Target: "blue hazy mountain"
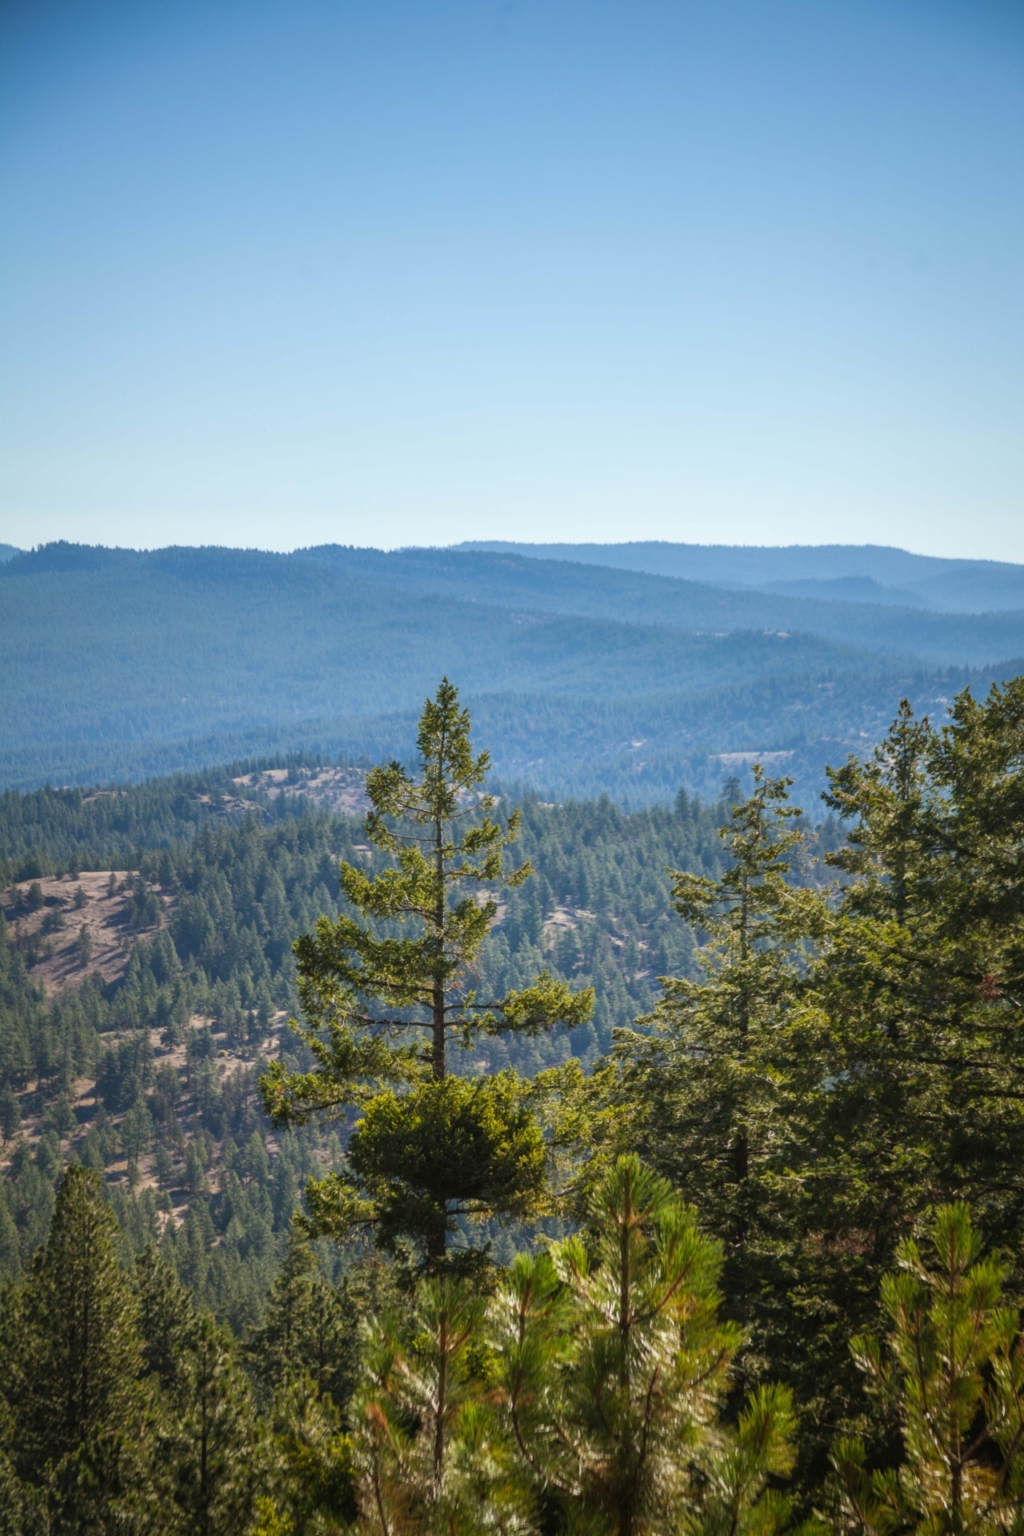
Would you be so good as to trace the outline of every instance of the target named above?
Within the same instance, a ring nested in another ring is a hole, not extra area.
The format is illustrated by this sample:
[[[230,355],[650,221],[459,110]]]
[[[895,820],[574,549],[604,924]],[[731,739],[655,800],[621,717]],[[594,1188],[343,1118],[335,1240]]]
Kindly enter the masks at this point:
[[[570,560],[727,587],[762,589],[799,597],[925,607],[948,612],[979,612],[1024,609],[1024,565],[992,561],[954,560],[918,555],[892,547],[868,545],[774,546],[713,546],[652,541],[615,544],[531,544],[493,541],[464,543],[456,549],[514,554],[554,561]]]
[[[875,740],[904,694],[939,714],[957,689],[1016,674],[1024,651],[1024,613],[942,614],[912,607],[735,589],[612,567],[486,551],[410,550],[388,553],[331,546],[284,555],[206,548],[142,552],[56,544],[15,556],[0,567],[0,662],[5,705],[0,715],[0,783],[19,786],[132,778],[246,756],[300,749],[374,757],[411,750],[415,713],[445,672],[471,702],[500,774],[560,795],[608,792],[635,803],[667,796],[682,782],[708,793],[758,753],[791,770],[808,793],[820,782],[822,765]]]
[[[989,613],[948,614],[869,603],[795,597],[748,588],[739,589],[575,561],[533,558],[506,552],[431,549],[411,549],[386,552],[331,546],[298,551],[293,558],[311,559],[358,580],[375,582],[393,591],[438,592],[463,600],[666,627],[715,635],[741,630],[814,635],[881,655],[910,657],[939,664],[985,665],[1003,656],[1024,654],[1024,610]]]

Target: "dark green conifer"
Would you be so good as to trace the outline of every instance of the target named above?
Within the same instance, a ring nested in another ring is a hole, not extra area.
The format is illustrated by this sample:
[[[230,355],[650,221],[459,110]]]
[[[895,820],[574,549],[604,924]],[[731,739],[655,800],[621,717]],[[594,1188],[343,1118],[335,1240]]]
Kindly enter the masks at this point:
[[[8,1203],[6,1187],[0,1183],[0,1283],[16,1281],[21,1275],[21,1259],[17,1228]]]
[[[142,1367],[144,1374],[155,1378],[164,1390],[172,1389],[178,1380],[183,1354],[194,1339],[197,1320],[192,1301],[168,1260],[149,1244],[137,1258],[133,1278],[138,1310],[138,1320],[142,1351]]]
[[[250,1528],[263,1474],[262,1447],[250,1385],[233,1360],[230,1340],[208,1316],[199,1317],[190,1346],[181,1357],[177,1379],[160,1431],[157,1459],[161,1472],[157,1487],[155,1508],[162,1512],[160,1530],[174,1536],[240,1536]]]
[[[72,1164],[63,1177],[47,1241],[36,1257],[23,1291],[11,1300],[6,1317],[2,1387],[8,1406],[9,1458],[19,1478],[43,1495],[52,1531],[83,1532],[98,1530],[133,1498],[133,1487],[143,1481],[140,1458],[147,1435],[146,1399],[139,1384],[142,1364],[135,1297],[117,1259],[119,1233],[96,1173]]]
[[[808,975],[802,1038],[806,1091],[800,1103],[798,1160],[801,1207],[791,1240],[794,1261],[787,1299],[805,1337],[787,1352],[801,1367],[797,1386],[805,1408],[808,1446],[816,1440],[819,1463],[833,1434],[865,1414],[862,1383],[846,1347],[851,1333],[879,1329],[880,1282],[918,1222],[938,1203],[967,1200],[983,1242],[1015,1254],[1014,1286],[1024,1283],[1024,1119],[1019,1111],[1024,1055],[1019,1019],[1024,966],[1024,679],[1017,678],[978,703],[966,691],[953,702],[948,723],[937,730],[904,702],[886,738],[867,761],[852,759],[829,775],[828,803],[846,825],[848,845],[827,857],[844,875],[839,904]]]
[[[263,1080],[264,1101],[278,1124],[326,1113],[361,1112],[349,1143],[348,1174],[331,1174],[307,1188],[318,1229],[337,1236],[360,1224],[371,1225],[385,1247],[411,1238],[433,1266],[444,1260],[446,1241],[459,1216],[529,1215],[541,1200],[545,1168],[544,1141],[518,1081],[511,1072],[485,1077],[451,1076],[448,1051],[453,1040],[468,1047],[479,1034],[528,1033],[579,1024],[589,1016],[594,998],[589,990],[575,994],[544,972],[530,987],[497,998],[479,997],[471,981],[474,963],[496,915],[499,890],[520,885],[532,873],[528,863],[506,872],[502,854],[519,832],[518,812],[503,827],[493,818],[494,798],[479,791],[489,767],[488,755],[471,751],[469,711],[459,708],[456,690],[446,679],[421,715],[418,738],[422,774],[413,779],[397,761],[368,773],[366,787],[372,808],[366,822],[368,839],[392,861],[376,875],[342,861],[341,885],[347,906],[335,922],[322,916],[314,933],[296,941],[300,996],[308,1023],[300,1032],[318,1062],[316,1071],[298,1075],[276,1062]]]
[[[267,1296],[262,1322],[251,1332],[245,1351],[247,1365],[259,1387],[262,1400],[269,1403],[275,1393],[305,1374],[320,1391],[329,1393],[338,1408],[343,1410],[352,1388],[356,1359],[356,1319],[345,1305],[345,1295],[329,1284],[319,1268],[316,1255],[301,1225],[293,1221],[282,1266]]]
[[[620,1032],[615,1051],[623,1072],[619,1089],[628,1140],[695,1203],[709,1232],[724,1244],[726,1313],[752,1331],[756,1353],[778,1344],[769,1310],[777,1302],[784,1313],[785,1281],[774,1258],[788,1220],[784,1174],[790,1153],[793,1047],[790,1034],[801,995],[809,939],[822,934],[828,912],[817,890],[791,884],[791,866],[805,855],[798,810],[788,802],[789,779],[770,780],[754,765],[755,790],[720,831],[730,863],[719,880],[680,871],[673,879],[676,908],[700,938],[700,980],[660,977],[664,995],[638,1032]]]
[[[275,1397],[271,1415],[271,1484],[274,1495],[262,1503],[259,1534],[275,1519],[288,1536],[326,1536],[351,1529],[357,1515],[350,1439],[342,1432],[341,1417],[331,1397],[320,1392],[311,1377],[301,1374],[281,1389]]]
[[[20,1129],[21,1121],[20,1105],[17,1097],[9,1083],[4,1083],[0,1090],[0,1137],[5,1145],[15,1137]]]

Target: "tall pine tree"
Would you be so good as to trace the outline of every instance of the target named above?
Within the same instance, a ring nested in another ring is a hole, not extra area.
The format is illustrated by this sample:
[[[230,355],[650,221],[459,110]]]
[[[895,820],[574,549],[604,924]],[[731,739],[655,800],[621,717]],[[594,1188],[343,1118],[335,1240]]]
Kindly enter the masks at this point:
[[[929,1209],[962,1198],[970,1204],[982,1240],[1016,1254],[1012,1284],[1024,1285],[1024,1119],[1020,1112],[1024,1059],[1020,999],[1024,968],[1024,679],[1017,679],[978,702],[965,692],[954,701],[947,724],[937,730],[904,702],[887,736],[867,761],[852,759],[829,775],[827,802],[848,827],[848,845],[827,857],[843,874],[839,900],[806,981],[798,1155],[790,1156],[802,1195],[792,1237],[795,1262],[786,1295],[804,1341],[793,1348],[808,1437],[822,1461],[831,1435],[864,1415],[863,1384],[846,1347],[850,1334],[880,1328],[879,1289],[900,1248]]]
[[[161,1513],[159,1529],[184,1536],[244,1536],[251,1526],[265,1465],[251,1386],[234,1361],[231,1341],[206,1314],[197,1321],[190,1347],[183,1354],[170,1400],[170,1410],[161,1423],[158,1452],[161,1475],[157,1484],[156,1507]]]
[[[343,861],[339,873],[346,909],[334,922],[325,917],[294,945],[306,1026],[299,1032],[317,1060],[316,1071],[300,1075],[276,1063],[262,1081],[265,1106],[279,1125],[316,1115],[359,1113],[348,1144],[348,1171],[310,1184],[308,1200],[320,1232],[339,1237],[357,1225],[371,1226],[385,1248],[410,1240],[433,1267],[445,1260],[447,1240],[461,1217],[526,1216],[537,1210],[544,1188],[546,1148],[518,1078],[509,1071],[489,1078],[451,1073],[451,1044],[468,1047],[479,1034],[532,1033],[581,1023],[589,1016],[594,998],[589,990],[575,994],[544,972],[530,988],[481,999],[473,985],[473,965],[498,912],[498,893],[529,878],[528,863],[506,871],[502,855],[518,834],[518,812],[502,826],[492,815],[497,801],[480,790],[490,765],[488,754],[471,750],[469,714],[446,679],[434,699],[426,702],[419,724],[420,775],[414,778],[396,761],[367,775],[367,837],[391,862],[376,875]]]
[[[106,1529],[118,1510],[126,1510],[144,1480],[141,1459],[150,1426],[146,1397],[139,1381],[142,1365],[135,1295],[118,1262],[119,1232],[96,1173],[72,1163],[63,1176],[46,1245],[37,1254],[22,1292],[11,1300],[7,1314],[1,1387],[7,1404],[8,1458],[19,1478],[43,1498],[51,1531],[83,1533]]]
[[[778,1330],[786,1331],[785,1282],[778,1263],[788,1237],[789,1200],[784,1175],[789,1147],[795,1024],[810,943],[826,926],[826,904],[817,890],[792,883],[792,865],[806,858],[798,810],[788,802],[789,779],[767,779],[756,764],[754,794],[733,808],[731,819],[720,831],[730,863],[718,881],[681,871],[673,879],[676,908],[698,935],[700,979],[661,977],[663,994],[652,1015],[639,1021],[637,1031],[619,1033],[614,1052],[622,1072],[617,1088],[628,1142],[695,1203],[709,1232],[724,1244],[726,1313],[751,1332],[755,1358],[779,1354]]]

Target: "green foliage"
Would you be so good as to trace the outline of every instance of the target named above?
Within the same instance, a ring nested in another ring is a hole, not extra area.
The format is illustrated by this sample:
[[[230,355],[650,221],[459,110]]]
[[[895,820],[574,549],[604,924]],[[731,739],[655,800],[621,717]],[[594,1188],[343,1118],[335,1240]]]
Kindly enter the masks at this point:
[[[594,1533],[742,1530],[771,1531],[787,1523],[786,1502],[763,1496],[768,1474],[787,1472],[793,1460],[788,1445],[792,1414],[785,1392],[763,1392],[752,1401],[733,1436],[718,1425],[732,1360],[742,1336],[734,1324],[718,1322],[720,1247],[699,1234],[693,1209],[635,1156],[619,1158],[595,1190],[589,1209],[589,1238],[567,1238],[539,1256],[520,1255],[493,1304],[502,1398],[518,1451],[542,1490],[552,1490],[569,1514],[571,1528]]]
[[[544,1140],[523,1083],[508,1070],[495,1077],[471,1079],[451,1077],[423,1084],[407,1096],[384,1090],[371,1099],[352,1133],[347,1164],[370,1198],[352,1220],[374,1223],[381,1246],[394,1250],[408,1233],[420,1235],[429,1252],[443,1251],[445,1234],[453,1229],[455,1217],[484,1218],[496,1213],[525,1219],[540,1209],[545,1187],[546,1159]],[[352,1188],[333,1178],[314,1185],[309,1192],[310,1210],[332,1227],[337,1198]]]
[[[958,696],[948,725],[938,731],[904,707],[886,739],[867,763],[851,761],[832,775],[831,805],[850,826],[849,846],[828,856],[844,881],[838,905],[808,974],[794,1070],[800,1091],[793,1119],[800,1145],[789,1164],[799,1178],[800,1200],[791,1231],[789,1295],[796,1315],[804,1319],[800,1393],[823,1438],[862,1411],[861,1387],[844,1348],[850,1333],[877,1327],[878,1285],[916,1221],[933,1205],[966,1199],[984,1240],[1013,1252],[1013,1284],[1024,1282],[1020,1237],[1024,1221],[1024,1122],[1020,1114],[1019,980],[1024,928],[1024,884],[1019,877],[1024,821],[1020,814],[1024,736],[1024,684],[1019,678],[980,703]]]
[[[674,808],[627,815],[604,803],[550,807],[526,797],[517,830],[535,879],[500,886],[508,828],[455,773],[444,779],[447,949],[437,936],[429,778],[380,770],[377,844],[366,845],[354,820],[313,812],[242,819],[237,806],[174,811],[170,786],[149,786],[124,894],[138,920],[156,889],[174,910],[153,941],[134,943],[123,979],[47,1000],[33,984],[21,903],[0,927],[0,1272],[11,1283],[0,1297],[0,1532],[234,1530],[263,1536],[356,1530],[554,1533],[613,1530],[760,1536],[786,1528],[794,1508],[823,1508],[842,1536],[1021,1536],[1024,1369],[1019,1305],[1024,1283],[1019,1003],[1024,955],[1024,684],[1016,681],[979,702],[962,695],[941,731],[904,709],[874,758],[834,772],[830,804],[842,821],[801,835],[782,783],[761,778],[731,816],[680,795]],[[17,800],[26,843],[43,862],[49,834],[84,867],[93,804],[44,795]],[[326,1028],[278,1042],[275,1016],[299,996],[290,941],[325,913],[312,1008]],[[310,1118],[271,1136],[257,1087],[264,1049],[280,1049],[279,1082],[310,1085]],[[441,1274],[412,1290],[406,1243],[451,1247]],[[566,999],[594,984],[594,1019],[545,1028]],[[314,1247],[294,1214],[303,1189],[314,1217],[346,1240]],[[472,1218],[505,1271],[466,1261]],[[78,1370],[82,1296],[96,1369]],[[441,1075],[434,1031],[436,982],[445,1005]],[[361,1220],[372,1222],[383,1254],[358,1242]],[[625,1144],[655,1166],[608,1161]],[[329,890],[339,857],[349,872],[338,900]],[[548,1178],[557,1162],[568,1181],[557,1204]],[[480,769],[465,737],[458,773]],[[341,1136],[314,1122],[333,1107]]]
[[[848,850],[831,857],[853,880],[844,898],[841,924],[819,967],[815,986],[830,1017],[843,1088],[835,1097],[835,1117],[856,1143],[871,1139],[877,1178],[883,1166],[914,1187],[918,1209],[932,1199],[966,1194],[984,1214],[987,1236],[1003,1242],[1018,1233],[1024,1220],[1024,1126],[1015,1104],[1020,1051],[1013,1022],[1024,965],[1024,886],[1021,838],[1024,748],[1024,679],[1017,679],[979,704],[965,694],[956,699],[950,723],[938,732],[905,709],[869,764],[849,763],[833,775],[831,802],[845,819],[855,820]]]
[[[612,1117],[603,1139],[637,1147],[695,1200],[726,1248],[727,1310],[751,1330],[744,1370],[770,1373],[794,1389],[802,1417],[800,1480],[808,1487],[821,1475],[830,1439],[864,1419],[863,1386],[846,1348],[851,1333],[878,1326],[879,1283],[915,1222],[935,1203],[968,1195],[983,1238],[1013,1252],[1012,1284],[1024,1283],[1020,1246],[1024,1201],[1018,1003],[1024,908],[1021,877],[1024,689],[1018,679],[979,704],[965,694],[955,701],[949,725],[937,731],[906,707],[870,761],[853,760],[832,774],[829,804],[849,829],[848,844],[821,850],[841,878],[836,892],[817,892],[821,878],[795,838],[781,786],[760,780],[725,832],[733,863],[718,880],[683,875],[677,884],[681,914],[697,927],[702,978],[671,979],[651,1018],[617,1040],[616,1073],[605,1067],[569,1108],[585,1129],[587,1108]],[[869,1436],[872,1455],[885,1437],[877,1425]]]
[[[191,1298],[179,1281],[167,1258],[149,1245],[137,1258],[133,1276],[142,1358],[142,1372],[157,1380],[161,1388],[169,1392],[178,1385],[180,1360],[193,1339],[197,1320]]]
[[[1004,1266],[983,1256],[967,1207],[959,1203],[936,1211],[925,1257],[912,1239],[898,1248],[899,1270],[883,1277],[882,1304],[890,1329],[887,1351],[871,1334],[852,1339],[852,1353],[886,1410],[896,1410],[903,1446],[903,1461],[897,1466],[868,1470],[864,1444],[859,1439],[841,1440],[834,1453],[834,1529],[869,1536],[888,1536],[897,1531],[912,1531],[921,1536],[976,1536],[1024,1530],[1024,1333],[1018,1311],[1003,1304]]]
[[[622,1074],[618,1090],[629,1140],[697,1204],[710,1231],[725,1245],[725,1284],[730,1315],[754,1331],[754,1350],[777,1357],[766,1301],[784,1288],[777,1264],[778,1237],[787,1220],[788,1101],[794,1009],[800,1001],[810,942],[825,932],[827,910],[823,896],[813,886],[792,884],[793,868],[805,863],[808,851],[796,821],[801,812],[787,803],[788,780],[768,780],[756,764],[754,794],[733,808],[730,822],[720,829],[729,865],[718,879],[686,872],[677,872],[672,886],[678,912],[700,936],[699,979],[663,977],[663,995],[652,1014],[617,1036],[615,1054]]]
[[[303,1379],[317,1392],[327,1392],[340,1410],[346,1406],[354,1386],[357,1367],[355,1288],[349,1276],[339,1289],[325,1278],[315,1253],[301,1226],[293,1222],[283,1263],[267,1295],[261,1322],[250,1331],[245,1347],[245,1359],[265,1403],[270,1401],[277,1390]]]
[[[510,1073],[469,1082],[448,1079],[448,1045],[452,1036],[466,1049],[482,1034],[534,1033],[583,1024],[592,1010],[592,991],[576,992],[544,971],[531,985],[498,998],[482,997],[471,983],[471,972],[498,911],[498,893],[519,887],[532,872],[528,863],[505,871],[502,853],[518,836],[520,816],[514,811],[504,828],[491,816],[496,800],[479,792],[489,766],[488,754],[471,752],[468,711],[459,708],[457,691],[445,679],[422,713],[418,739],[422,776],[415,780],[396,762],[368,774],[366,836],[393,862],[374,876],[343,860],[341,890],[358,916],[324,917],[294,944],[306,1025],[297,1029],[317,1068],[302,1075],[273,1062],[261,1084],[266,1109],[280,1125],[356,1105],[363,1112],[351,1135],[347,1174],[332,1173],[309,1190],[317,1229],[337,1237],[359,1224],[373,1225],[380,1245],[393,1249],[402,1238],[411,1240],[434,1266],[444,1260],[447,1239],[460,1216],[526,1216],[538,1208],[543,1184],[544,1144],[518,1083]]]
[[[290,1381],[276,1396],[271,1419],[272,1497],[262,1502],[256,1536],[267,1532],[267,1526],[292,1536],[320,1536],[350,1528],[357,1515],[350,1439],[341,1432],[340,1417],[329,1395],[321,1393],[312,1379],[304,1374]]]
[[[6,1455],[18,1479],[44,1503],[51,1530],[83,1531],[103,1529],[106,1511],[120,1508],[130,1497],[140,1446],[146,1435],[146,1402],[138,1385],[142,1365],[136,1328],[136,1300],[117,1260],[117,1228],[94,1172],[71,1165],[62,1182],[47,1243],[36,1258],[24,1289],[9,1298],[5,1309],[2,1389],[9,1417]]]
[[[529,1499],[500,1443],[485,1404],[476,1363],[486,1303],[463,1278],[447,1275],[422,1282],[412,1306],[370,1322],[366,1331],[364,1377],[353,1404],[353,1460],[362,1530],[377,1536],[409,1532],[467,1533],[488,1530],[512,1533],[524,1529]]]
[[[231,1343],[208,1316],[199,1317],[188,1347],[179,1358],[177,1379],[170,1395],[170,1411],[161,1421],[156,1458],[159,1469],[156,1494],[164,1531],[190,1536],[239,1536],[251,1527],[262,1468],[263,1447],[257,1428],[251,1387],[235,1363]]]

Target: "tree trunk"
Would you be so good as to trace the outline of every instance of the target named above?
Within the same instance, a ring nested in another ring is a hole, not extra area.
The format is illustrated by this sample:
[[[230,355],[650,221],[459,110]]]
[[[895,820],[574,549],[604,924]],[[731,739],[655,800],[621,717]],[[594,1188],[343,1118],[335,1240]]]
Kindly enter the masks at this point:
[[[435,1080],[441,1080],[446,1076],[445,1005],[445,996],[442,976],[440,972],[444,957],[445,904],[443,823],[438,817],[435,823],[435,876],[437,885],[434,916],[435,940],[438,969],[434,977],[432,1004],[432,1069]]]

